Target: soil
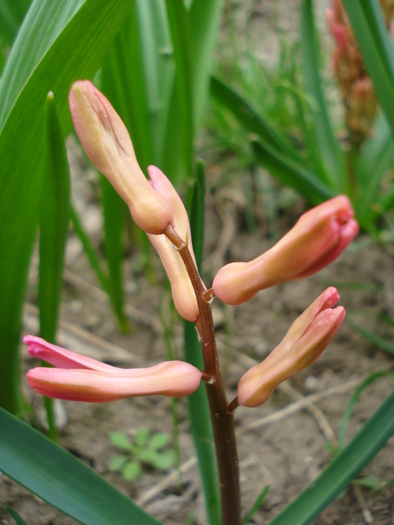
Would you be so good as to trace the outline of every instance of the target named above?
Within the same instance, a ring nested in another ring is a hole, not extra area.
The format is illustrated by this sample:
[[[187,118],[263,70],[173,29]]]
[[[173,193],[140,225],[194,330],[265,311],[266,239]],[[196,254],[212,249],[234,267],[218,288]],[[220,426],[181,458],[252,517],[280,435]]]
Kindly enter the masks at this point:
[[[267,496],[251,522],[257,525],[266,523],[318,476],[332,457],[327,444],[336,445],[345,407],[360,382],[374,371],[393,369],[393,358],[354,329],[348,321],[356,322],[376,335],[387,338],[387,328],[379,316],[394,316],[393,245],[375,245],[368,236],[361,234],[355,243],[336,261],[317,275],[306,280],[277,286],[260,293],[247,304],[237,307],[225,306],[216,300],[213,305],[221,367],[229,399],[234,398],[238,379],[253,363],[262,360],[281,340],[292,322],[327,286],[336,285],[348,316],[333,342],[314,365],[280,386],[265,405],[256,409],[238,408],[235,415],[240,465],[243,512],[247,513],[265,485],[271,486]],[[139,247],[128,246],[124,266],[127,309],[131,329],[129,334],[120,334],[106,296],[100,289],[78,239],[71,232],[68,244],[58,343],[68,348],[118,366],[127,367],[149,366],[167,359],[160,313],[171,311],[168,287],[157,257],[150,251],[148,260]],[[159,519],[170,525],[206,524],[203,498],[184,398],[178,402],[182,481],[175,469],[163,472],[146,468],[138,481],[125,481],[120,474],[109,471],[108,463],[117,452],[108,438],[110,431],[120,431],[134,435],[140,427],[172,433],[172,406],[169,398],[150,397],[129,399],[102,405],[61,402],[58,418],[63,419],[60,443]],[[208,183],[205,252],[202,276],[208,285],[217,271],[225,262],[252,259],[270,247],[274,236],[286,233],[307,206],[302,199],[290,193],[290,207],[287,189],[276,188],[272,198],[257,193],[252,201],[247,200],[239,177],[226,184],[218,184],[231,161],[222,166],[207,158]],[[393,437],[362,473],[359,479],[373,478],[380,487],[378,491],[354,483],[314,521],[315,525],[352,525],[359,524],[394,525],[394,441]],[[72,141],[69,146],[72,169],[74,200],[87,230],[99,250],[102,246],[102,216],[97,204],[97,179],[90,167],[81,171],[81,153]],[[7,505],[16,510],[29,525],[69,525],[75,522],[19,486],[4,475],[0,475],[0,506]],[[355,407],[346,435],[348,442],[393,390],[392,381],[386,377],[375,381],[361,396]],[[25,333],[37,333],[37,259],[35,255],[31,271],[25,318]],[[176,355],[182,357],[182,324],[177,318],[172,327],[172,342]],[[267,199],[276,199],[277,211],[274,228],[264,213]],[[40,415],[42,400],[25,386],[26,396]],[[252,210],[256,218],[254,232],[246,227],[245,210]],[[22,349],[24,371],[37,365]],[[4,509],[0,507],[0,524],[14,523]],[[311,395],[315,402],[301,403]],[[148,261],[152,269],[145,270]]]

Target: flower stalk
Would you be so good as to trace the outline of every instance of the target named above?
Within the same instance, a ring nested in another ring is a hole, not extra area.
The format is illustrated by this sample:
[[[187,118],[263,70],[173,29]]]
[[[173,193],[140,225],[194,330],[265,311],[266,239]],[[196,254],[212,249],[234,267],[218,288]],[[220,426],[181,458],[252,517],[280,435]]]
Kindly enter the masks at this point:
[[[199,319],[196,324],[199,334],[204,364],[204,379],[210,411],[215,443],[221,495],[222,519],[223,525],[239,525],[241,518],[241,507],[239,483],[238,455],[235,434],[234,415],[228,411],[228,403],[223,384],[216,348],[214,328],[211,306],[211,301],[204,297],[206,290],[202,282],[195,264],[187,245],[172,228],[168,227],[165,234],[174,245],[182,258],[195,291],[199,310]]]

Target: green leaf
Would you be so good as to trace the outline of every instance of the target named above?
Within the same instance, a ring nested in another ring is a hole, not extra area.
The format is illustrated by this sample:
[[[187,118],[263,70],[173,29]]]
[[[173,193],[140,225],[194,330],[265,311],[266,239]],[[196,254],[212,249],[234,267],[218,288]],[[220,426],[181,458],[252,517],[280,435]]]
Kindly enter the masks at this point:
[[[159,525],[160,522],[140,508],[94,471],[71,454],[57,445],[41,434],[5,411],[0,408],[0,470],[20,484],[61,511],[78,521],[86,525],[106,525],[114,523],[118,525]]]
[[[271,127],[253,107],[253,106],[238,93],[229,86],[215,76],[212,76],[210,86],[211,94],[218,103],[226,107],[246,128],[246,133],[251,134],[256,133],[267,143],[289,158],[301,161],[301,156]]]
[[[270,487],[268,484],[261,492],[252,506],[251,510],[248,513],[246,517],[243,522],[243,525],[247,525],[249,523],[253,516],[257,511],[262,504],[265,498],[268,493]]]
[[[153,448],[154,449],[160,449],[164,447],[169,443],[170,439],[170,435],[168,433],[160,432],[159,432],[154,434],[151,438],[149,442],[149,447]]]
[[[375,456],[394,433],[394,391],[387,398],[351,441],[325,469],[319,477],[310,485],[278,515],[267,525],[306,525],[311,523],[348,485]]]
[[[394,138],[394,107],[392,103],[394,96],[394,56],[379,4],[378,0],[364,0],[361,2],[355,2],[352,0],[344,0],[343,3],[350,21],[365,63],[366,69],[373,82],[377,97],[380,103],[391,128],[392,134]]]
[[[84,251],[88,259],[91,266],[95,272],[98,279],[101,285],[111,299],[111,285],[108,277],[104,270],[103,270],[99,256],[83,226],[81,221],[73,205],[72,204],[70,209],[72,226],[76,234],[79,238],[83,246]]]
[[[125,434],[120,432],[112,431],[114,432],[110,432],[109,437],[110,440],[113,445],[121,449],[123,449],[129,451],[133,449],[133,446],[131,442],[129,437]]]
[[[351,398],[347,406],[343,416],[338,438],[338,445],[339,449],[343,448],[345,444],[345,436],[347,427],[355,405],[360,396],[365,389],[378,379],[382,377],[390,377],[394,382],[394,373],[389,370],[381,370],[383,371],[378,371],[371,374],[359,385],[354,393]]]
[[[150,432],[148,427],[140,427],[137,432],[134,439],[135,442],[138,447],[141,447],[147,442]]]
[[[166,9],[164,0],[137,0],[121,31],[115,40],[103,64],[102,75],[102,88],[123,120],[131,136],[138,160],[143,170],[151,163],[162,166],[164,133],[169,111],[169,106],[174,80],[174,62],[172,58],[173,52]],[[178,155],[175,150],[171,155]],[[174,127],[170,133],[174,134]]]
[[[169,450],[161,453],[153,453],[149,459],[149,463],[154,467],[161,470],[166,470],[173,466],[175,457],[173,450]]]
[[[381,112],[377,120],[372,137],[367,140],[364,145],[360,154],[357,159],[356,173],[358,177],[361,188],[361,192],[364,202],[369,203],[376,199],[377,194],[380,188],[382,179],[386,171],[393,162],[393,154],[394,142],[391,134],[391,130],[386,120]]]
[[[162,157],[164,171],[174,183],[180,180],[189,178],[192,174],[192,156],[195,124],[194,123],[194,113],[192,79],[192,57],[191,36],[189,15],[183,0],[166,0],[167,13],[173,49],[173,55],[175,62],[175,76],[166,123]]]
[[[65,250],[70,219],[70,176],[66,150],[62,133],[56,110],[53,92],[49,93],[47,98],[46,119],[46,143],[45,168],[40,208],[40,237],[39,254],[40,258],[39,281],[40,336],[50,342],[55,343],[58,316],[62,292],[62,279]]]
[[[47,96],[46,113],[46,143],[43,185],[40,203],[40,217],[39,222],[40,230],[39,253],[40,258],[38,295],[39,304],[40,336],[50,342],[55,344],[59,311],[62,294],[64,258],[70,218],[70,176],[66,149],[55,105],[54,95],[51,91]],[[56,441],[57,433],[54,410],[53,399],[46,398],[45,403],[50,437]]]
[[[149,448],[142,448],[144,449],[137,450],[136,453],[136,457],[138,457],[138,460],[142,462],[147,463],[149,464],[153,458],[157,455],[157,451],[153,449]]]
[[[198,268],[201,272],[201,267],[203,255],[204,227],[205,215],[205,199],[206,187],[205,166],[203,160],[197,160],[195,167],[195,180],[192,188],[190,194],[187,199],[190,203],[191,219],[190,217],[194,252]]]
[[[382,214],[394,208],[394,187],[391,187],[388,191],[384,193],[384,194],[379,202],[379,206]]]
[[[139,462],[135,461],[130,461],[123,467],[122,472],[123,477],[127,480],[131,480],[136,479],[140,477],[142,473],[142,470],[140,465]]]
[[[391,354],[394,354],[394,342],[380,336],[371,331],[364,326],[356,322],[350,317],[347,320],[351,327],[372,343],[383,350]]]
[[[327,173],[330,175],[330,180],[325,182],[331,182],[337,189],[337,193],[342,191],[344,167],[344,159],[341,151],[335,138],[330,124],[319,71],[318,38],[315,26],[312,0],[303,0],[301,7],[301,28],[300,32],[301,38],[302,69],[304,81],[305,89],[309,95],[315,102],[316,107],[315,112],[315,120],[316,138],[321,157]]]
[[[122,235],[125,224],[126,213],[128,213],[128,207],[120,197],[106,178],[101,174],[100,179],[104,219],[105,247],[105,256],[108,267],[110,291],[110,299],[119,323],[120,330],[123,332],[128,332],[128,321],[124,311],[125,300],[123,274],[122,270],[124,253],[122,241]]]
[[[375,492],[378,492],[382,490],[384,485],[385,485],[385,481],[382,481],[375,478],[371,476],[367,476],[359,479],[354,480],[352,483],[354,485],[358,485],[369,489]]]
[[[149,61],[146,67],[150,66],[150,71],[159,65],[151,66],[151,62],[158,57],[152,58],[152,54],[158,54],[156,41],[158,37],[152,30],[144,29],[160,9],[160,2],[150,2],[151,8],[146,12],[147,2],[144,0],[145,7],[141,5],[141,1],[137,0],[118,35],[115,39],[103,63],[101,75],[101,88],[126,125],[131,137],[137,158],[144,171],[149,164],[157,162],[154,155],[154,134],[152,128],[152,122],[154,111],[153,103],[149,104],[149,98],[148,85],[151,80],[146,73],[144,60]],[[144,49],[144,45],[148,45],[148,49]],[[156,99],[154,103],[159,104]],[[142,33],[146,30],[147,34]]]
[[[193,120],[195,128],[197,134],[206,101],[208,93],[210,74],[213,62],[213,52],[220,26],[220,21],[224,3],[223,0],[193,0],[191,5],[189,14],[190,26],[190,34],[192,58],[192,62],[193,108]]]
[[[0,3],[0,41],[5,44],[11,45],[20,27],[24,17],[31,3],[31,0],[2,0]]]
[[[127,456],[123,455],[117,455],[119,456],[115,456],[109,461],[108,466],[108,468],[112,471],[120,471],[128,459]]]
[[[130,0],[35,0],[30,9],[18,34],[9,57],[1,81],[0,92],[0,196],[2,204],[0,210],[0,328],[0,405],[15,413],[24,411],[20,391],[19,346],[22,310],[26,288],[28,268],[37,229],[39,204],[43,175],[42,164],[44,153],[45,108],[46,98],[48,91],[56,93],[58,115],[64,134],[68,134],[71,124],[67,96],[71,83],[78,78],[92,77],[99,67],[104,54],[131,6]]]
[[[168,55],[171,48],[164,0],[137,0],[118,35],[115,39],[103,63],[101,74],[101,88],[124,122],[130,134],[138,161],[143,171],[150,164],[161,165],[161,156],[163,148],[163,135],[173,81],[174,67]],[[127,208],[121,199],[106,180],[101,179],[102,185],[106,255],[111,283],[113,302],[122,326],[126,325],[123,313],[122,247],[121,233],[124,226],[125,212]]]
[[[17,525],[27,525],[23,519],[19,516],[19,514],[11,508],[8,506],[4,506],[5,510],[13,517]]]
[[[304,195],[311,203],[316,204],[333,197],[333,191],[322,182],[315,173],[303,167],[301,163],[291,159],[270,146],[266,142],[256,140],[252,142],[254,152],[258,161],[262,165],[283,184],[287,185],[295,189]]]

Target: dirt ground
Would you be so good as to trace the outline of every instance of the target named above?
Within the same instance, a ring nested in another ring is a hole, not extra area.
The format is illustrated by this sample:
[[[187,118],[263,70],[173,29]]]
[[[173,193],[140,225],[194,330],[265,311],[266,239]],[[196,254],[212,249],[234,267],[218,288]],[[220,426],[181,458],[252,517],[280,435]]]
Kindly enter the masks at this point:
[[[360,382],[374,371],[393,369],[394,359],[358,333],[348,321],[356,322],[383,338],[387,330],[378,315],[394,316],[393,244],[376,245],[362,234],[337,261],[314,277],[302,281],[280,285],[260,293],[247,304],[237,307],[224,306],[217,299],[213,305],[221,365],[229,400],[235,396],[238,379],[255,362],[262,360],[281,340],[292,322],[327,286],[336,285],[348,316],[333,342],[314,365],[279,387],[267,404],[255,409],[237,408],[236,419],[243,510],[245,515],[264,486],[270,486],[267,497],[251,522],[257,525],[266,523],[318,476],[332,457],[326,444],[335,445],[346,405]],[[171,400],[166,398],[153,397],[129,399],[102,405],[62,402],[58,417],[66,418],[60,436],[60,443],[167,525],[205,524],[204,504],[184,398],[178,404],[182,481],[176,470],[162,472],[147,468],[138,481],[126,481],[118,474],[109,471],[108,462],[117,453],[107,437],[112,430],[133,434],[144,425],[152,431],[172,432]],[[62,308],[58,342],[65,347],[121,367],[148,366],[167,359],[159,310],[167,313],[170,299],[158,258],[151,253],[154,281],[139,248],[130,247],[125,255],[126,309],[131,325],[130,335],[120,334],[106,296],[100,289],[77,238],[71,233],[68,244]],[[208,286],[223,263],[254,258],[272,245],[273,229],[264,212],[269,197],[257,194],[252,201],[246,200],[240,179],[224,185],[217,184],[227,167],[207,162],[208,181],[205,253],[202,276]],[[377,492],[356,483],[352,485],[314,521],[315,525],[394,525],[394,441],[393,437],[362,473],[361,478],[373,477],[381,488]],[[91,169],[81,171],[80,155],[74,143],[70,143],[70,156],[72,164],[74,200],[87,230],[101,250],[102,215],[97,205],[97,180]],[[76,523],[20,487],[4,475],[0,475],[0,506],[8,505],[17,511],[28,525],[67,525]],[[392,391],[393,385],[389,378],[382,378],[372,384],[362,395],[354,410],[346,436],[348,441]],[[291,206],[279,207],[274,230],[283,235],[293,225],[306,206],[302,198],[291,196]],[[32,265],[25,317],[25,333],[37,333],[37,260]],[[178,356],[182,357],[182,323],[178,320],[172,331],[172,342]],[[245,210],[249,207],[256,216],[256,228],[251,234],[246,227]],[[39,414],[42,409],[41,399],[25,387],[25,392]],[[24,371],[36,365],[21,347]],[[11,524],[14,520],[0,507],[0,524]],[[284,194],[279,188],[274,195],[279,204]]]

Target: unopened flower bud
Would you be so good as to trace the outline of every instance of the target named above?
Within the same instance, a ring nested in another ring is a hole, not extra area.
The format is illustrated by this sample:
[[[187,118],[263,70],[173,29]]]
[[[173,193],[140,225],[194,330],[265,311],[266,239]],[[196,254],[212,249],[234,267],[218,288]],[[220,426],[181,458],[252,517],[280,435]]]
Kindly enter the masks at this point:
[[[238,384],[238,404],[250,407],[256,407],[266,402],[271,396],[277,385],[314,363],[324,350],[337,332],[345,317],[344,307],[330,308],[340,299],[336,289],[331,287],[321,294],[293,324],[282,341],[263,362],[253,367],[244,374]]]
[[[28,346],[29,355],[53,364],[56,368],[43,367],[31,369],[27,374],[27,379],[30,387],[42,395],[59,399],[99,403],[114,401],[123,398],[158,394],[173,397],[185,396],[194,392],[199,386],[202,374],[200,370],[185,362],[179,361],[168,361],[148,368],[130,369],[123,369],[111,366],[51,344],[38,337],[32,336],[25,336],[24,341]]]
[[[70,91],[69,98],[71,113],[76,131],[87,154],[99,171],[103,173],[121,197],[129,207],[132,217],[139,227],[150,234],[161,234],[168,226],[173,224],[173,215],[171,207],[164,197],[155,191],[142,172],[137,161],[129,134],[121,119],[104,95],[89,81],[76,81]]]
[[[354,212],[349,200],[346,196],[338,196],[314,208],[303,214],[293,228],[272,248],[257,258],[249,262],[239,262],[229,264],[221,268],[215,277],[212,286],[217,297],[226,304],[237,305],[248,301],[259,291],[280,283],[306,278],[316,273],[336,259],[358,233],[358,225],[354,218]]]
[[[198,319],[199,313],[196,296],[185,266],[179,253],[169,239],[164,235],[148,235],[149,238],[159,255],[165,269],[170,282],[173,300],[178,313],[187,320],[194,322]],[[160,169],[154,166],[148,166],[148,172],[154,189],[165,197],[171,205],[174,213],[174,227],[178,235],[186,242],[193,259],[195,260],[193,251],[189,219],[185,208],[179,195],[169,180]]]

